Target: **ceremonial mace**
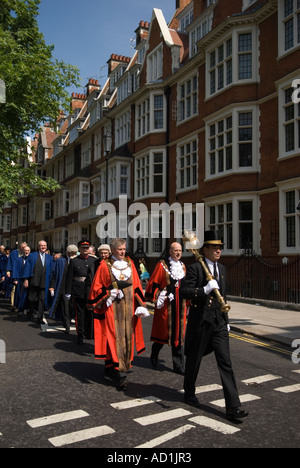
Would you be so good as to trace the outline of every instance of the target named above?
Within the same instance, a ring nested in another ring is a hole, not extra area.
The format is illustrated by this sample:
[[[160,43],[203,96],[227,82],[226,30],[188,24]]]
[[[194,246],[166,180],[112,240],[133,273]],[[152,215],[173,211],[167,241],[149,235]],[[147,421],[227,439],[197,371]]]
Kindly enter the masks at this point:
[[[206,280],[209,281],[215,278],[210,272],[202,256],[199,252],[200,244],[199,246],[199,241],[196,235],[193,231],[185,230],[182,237],[183,241],[186,246],[187,250],[193,253],[197,260],[201,265],[206,275]],[[221,294],[219,289],[215,288],[213,290],[217,298],[217,299],[221,306],[221,312],[229,313],[230,307],[224,300]]]

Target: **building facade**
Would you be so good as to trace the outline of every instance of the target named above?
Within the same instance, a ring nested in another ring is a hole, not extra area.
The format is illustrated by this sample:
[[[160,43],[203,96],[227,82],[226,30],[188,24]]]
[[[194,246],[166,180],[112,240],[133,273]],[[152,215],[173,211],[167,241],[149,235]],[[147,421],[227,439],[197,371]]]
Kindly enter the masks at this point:
[[[174,15],[168,25],[161,10],[154,8],[151,21],[140,21],[136,30],[136,49],[131,58],[112,54],[108,61],[108,79],[102,88],[96,80],[90,79],[86,87],[86,94],[72,94],[72,113],[67,116],[61,113],[56,130],[46,126],[36,140],[36,161],[42,174],[59,180],[62,188],[55,193],[29,199],[25,197],[15,206],[5,206],[0,218],[0,243],[13,245],[26,240],[33,248],[41,238],[45,239],[51,249],[65,250],[66,245],[88,237],[96,246],[114,235],[110,223],[116,220],[116,235],[127,235],[130,252],[142,254],[156,262],[170,240],[179,238],[180,228],[197,228],[197,204],[204,204],[204,229],[219,229],[225,242],[223,257],[233,257],[249,249],[272,261],[297,258],[300,251],[300,109],[297,78],[300,83],[300,0],[176,0]],[[163,205],[183,207],[179,215],[171,211],[169,236],[165,236],[164,214],[160,209]],[[113,217],[107,216],[111,208]]]

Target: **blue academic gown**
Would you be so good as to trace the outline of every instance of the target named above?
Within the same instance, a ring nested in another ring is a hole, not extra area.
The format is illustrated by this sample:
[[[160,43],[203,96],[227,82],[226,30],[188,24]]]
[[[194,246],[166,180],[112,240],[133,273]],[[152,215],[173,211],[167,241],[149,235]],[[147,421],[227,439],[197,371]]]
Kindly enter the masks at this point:
[[[52,274],[53,274],[55,282],[54,287],[54,295],[49,313],[49,318],[53,318],[54,315],[56,319],[60,317],[62,311],[57,308],[61,294],[64,294],[64,291],[61,291],[62,282],[64,278],[64,274],[67,260],[62,257],[54,261],[53,264]]]
[[[23,273],[25,265],[28,259],[28,257],[21,256],[16,258],[13,264],[13,269],[11,274],[13,280],[17,280],[19,282],[16,286],[15,293],[14,304],[20,311],[27,307],[28,307],[28,288],[24,288],[23,285],[24,281],[23,277]]]

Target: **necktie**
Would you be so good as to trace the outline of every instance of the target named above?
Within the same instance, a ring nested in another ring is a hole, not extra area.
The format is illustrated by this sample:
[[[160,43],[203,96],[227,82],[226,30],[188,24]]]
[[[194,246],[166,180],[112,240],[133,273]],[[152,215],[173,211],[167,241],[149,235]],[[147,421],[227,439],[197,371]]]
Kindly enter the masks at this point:
[[[42,265],[44,266],[45,262],[45,259],[44,254],[41,254]]]
[[[214,263],[214,272],[213,274],[216,281],[218,282],[219,278],[218,276],[217,265],[218,264]]]

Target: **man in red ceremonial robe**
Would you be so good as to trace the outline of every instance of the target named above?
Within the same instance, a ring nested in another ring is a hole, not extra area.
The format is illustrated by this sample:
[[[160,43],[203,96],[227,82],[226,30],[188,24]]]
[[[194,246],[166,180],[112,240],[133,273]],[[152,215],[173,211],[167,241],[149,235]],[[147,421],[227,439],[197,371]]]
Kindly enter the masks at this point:
[[[186,269],[184,264],[180,261],[182,254],[182,248],[179,243],[175,242],[171,244],[169,252],[170,256],[167,260],[161,260],[157,265],[147,285],[145,298],[155,303],[155,308],[151,336],[151,341],[153,341],[151,357],[150,357],[153,367],[157,368],[158,362],[158,355],[164,344],[168,344],[172,349],[173,368],[174,372],[183,375],[184,373],[184,340],[186,324],[186,301],[179,298],[179,290],[181,279],[186,275]]]
[[[94,307],[94,327],[95,359],[105,359],[105,375],[115,381],[119,390],[125,389],[127,385],[126,374],[131,368],[134,354],[134,340],[138,356],[145,351],[145,346],[141,321],[141,317],[150,315],[145,307],[144,297],[139,277],[133,262],[130,258],[125,256],[126,252],[126,240],[117,238],[112,241],[110,245],[112,254],[108,259],[103,259],[97,270],[89,294],[88,307]]]

